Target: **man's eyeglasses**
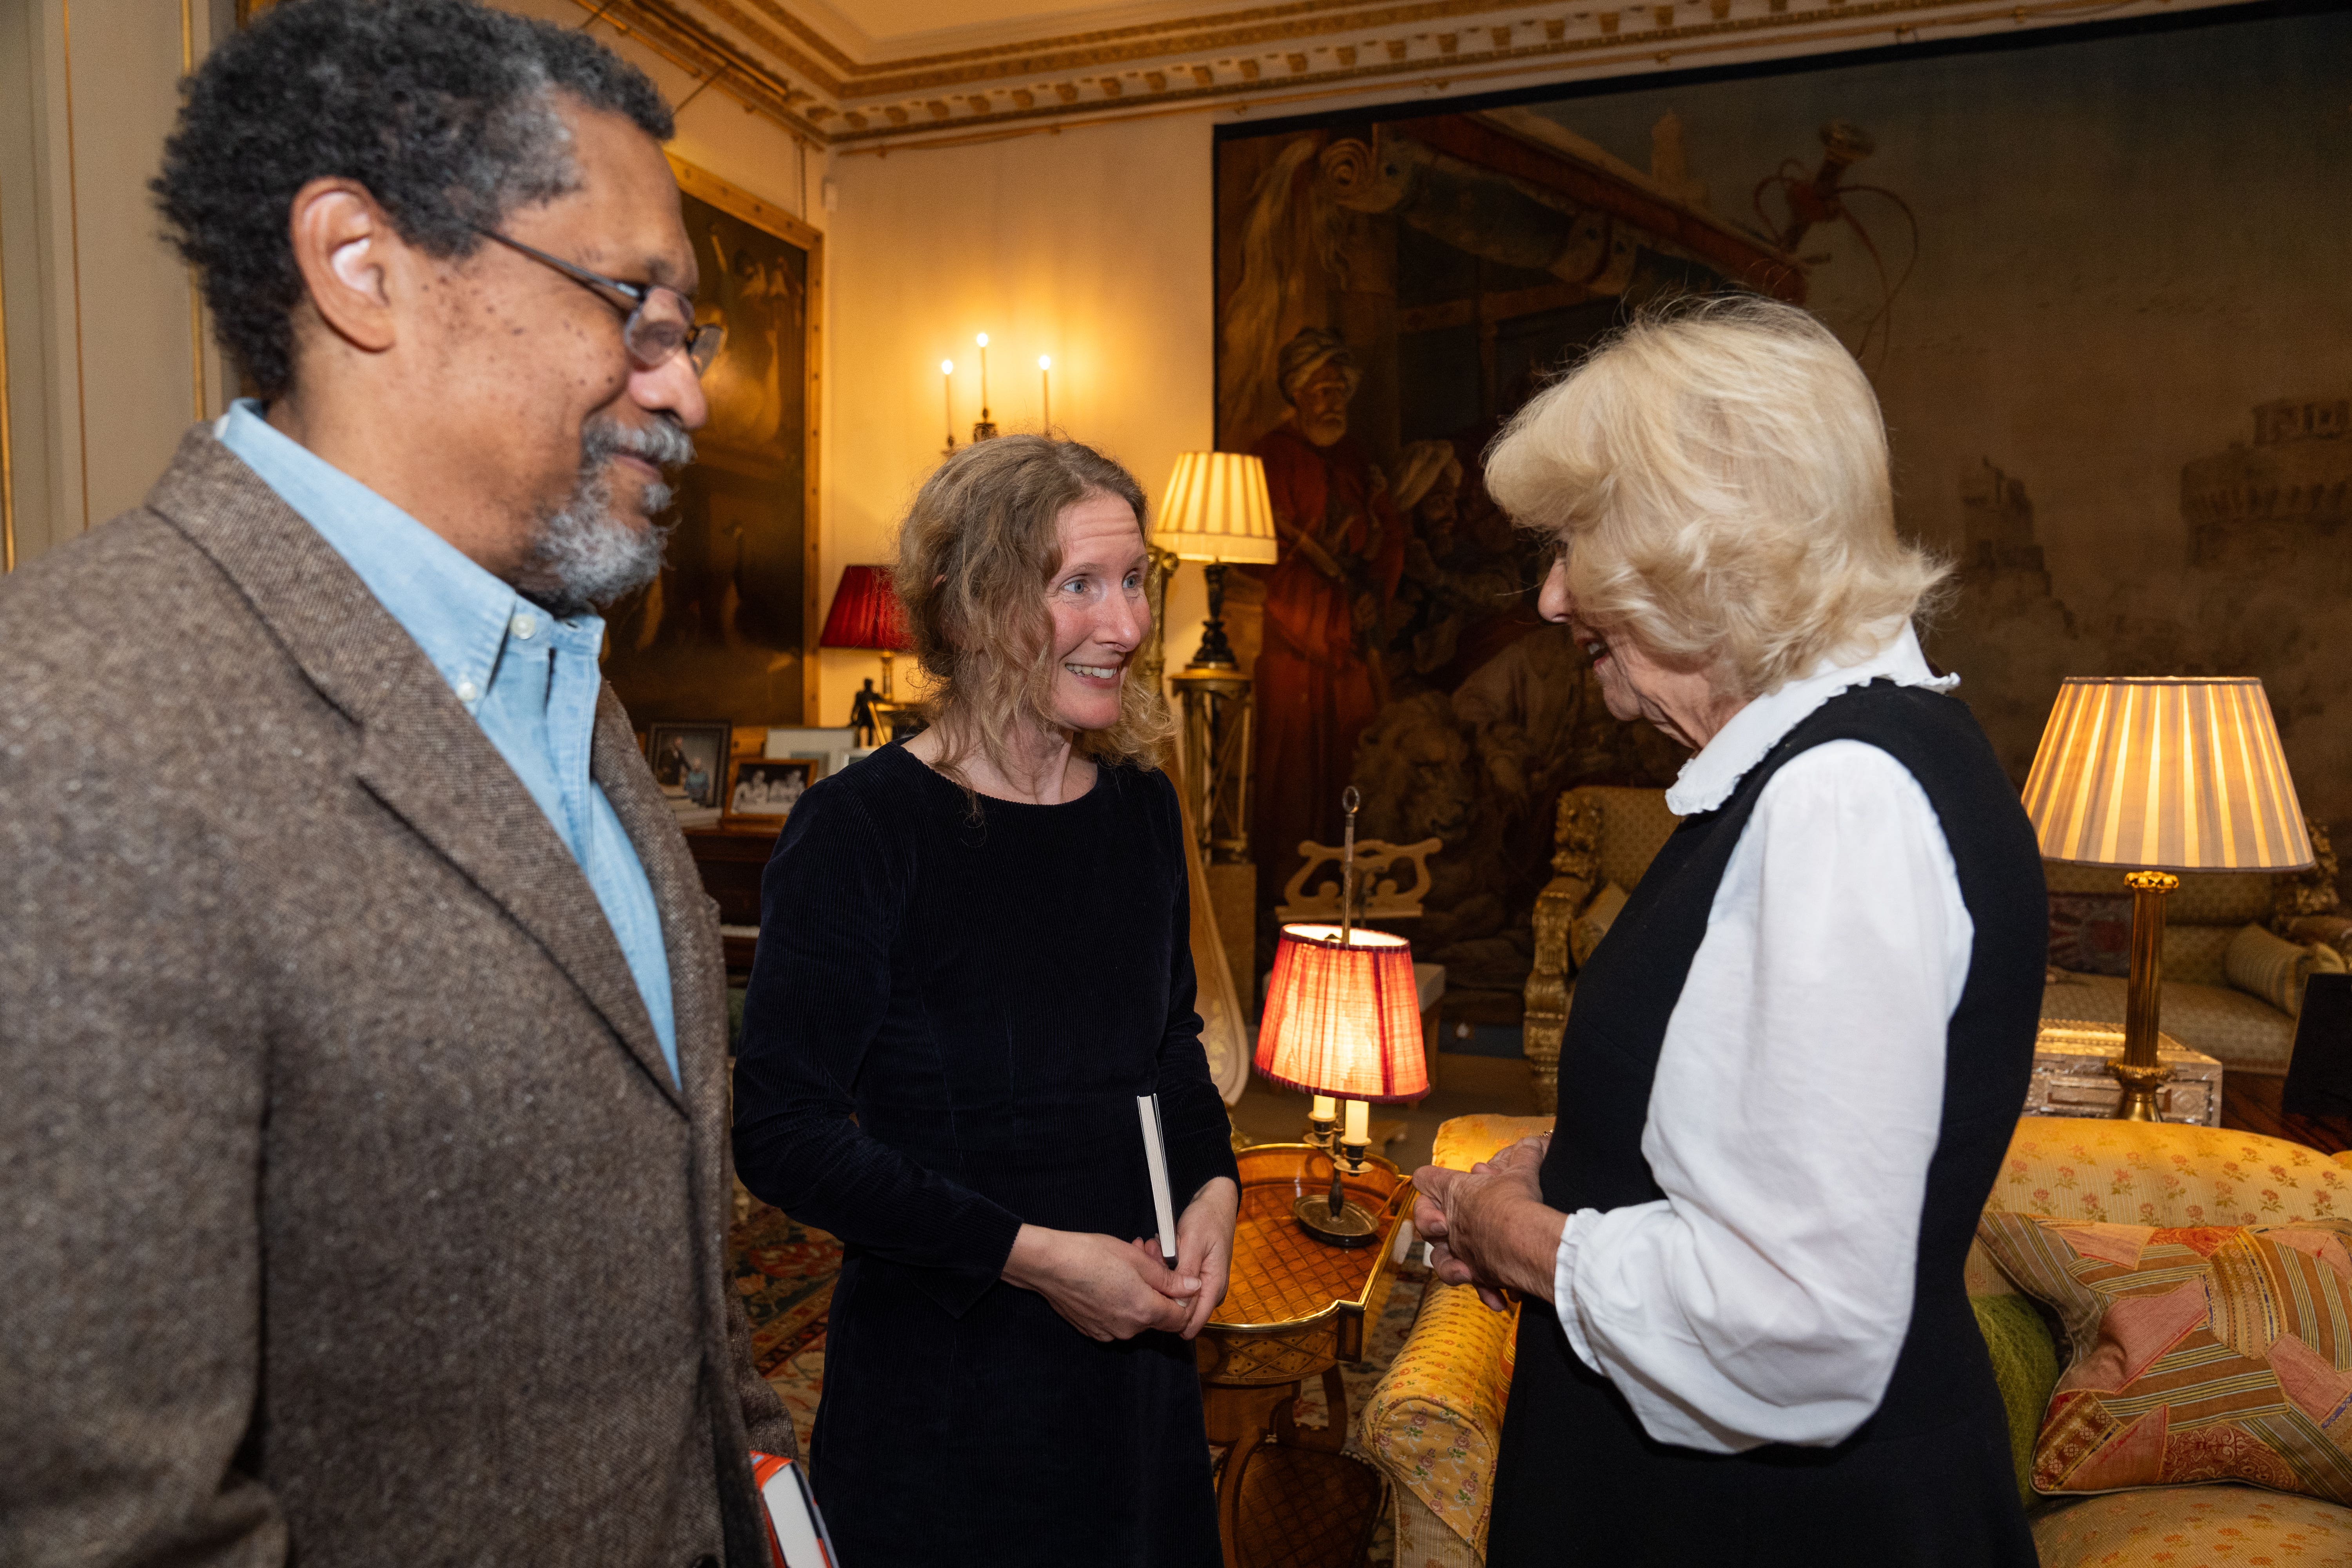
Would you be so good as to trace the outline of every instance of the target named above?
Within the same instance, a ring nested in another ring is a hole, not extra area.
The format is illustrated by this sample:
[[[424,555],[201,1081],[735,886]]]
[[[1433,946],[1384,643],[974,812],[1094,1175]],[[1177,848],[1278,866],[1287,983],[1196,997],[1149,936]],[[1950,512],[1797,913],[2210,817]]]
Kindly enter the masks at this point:
[[[722,323],[695,323],[691,300],[667,286],[630,283],[594,272],[488,229],[478,226],[477,232],[593,289],[608,290],[631,303],[623,326],[623,344],[639,369],[654,370],[679,353],[686,354],[698,378],[706,374],[722,348],[725,332]]]

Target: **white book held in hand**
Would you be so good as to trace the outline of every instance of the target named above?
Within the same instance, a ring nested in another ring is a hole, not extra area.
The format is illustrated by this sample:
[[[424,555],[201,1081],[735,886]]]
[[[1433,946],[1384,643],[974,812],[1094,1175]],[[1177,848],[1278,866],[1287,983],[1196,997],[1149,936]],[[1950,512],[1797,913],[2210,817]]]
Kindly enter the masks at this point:
[[[1160,1247],[1166,1266],[1174,1268],[1178,1258],[1175,1216],[1162,1128],[1157,1095],[1153,1094],[1136,1097],[1152,1194]]]

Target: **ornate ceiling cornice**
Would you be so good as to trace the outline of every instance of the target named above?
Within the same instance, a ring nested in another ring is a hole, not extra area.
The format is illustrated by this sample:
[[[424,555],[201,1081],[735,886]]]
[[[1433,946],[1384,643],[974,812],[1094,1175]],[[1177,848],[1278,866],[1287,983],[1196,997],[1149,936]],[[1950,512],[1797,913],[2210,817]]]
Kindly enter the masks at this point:
[[[1630,66],[1846,48],[2004,26],[2034,26],[2159,10],[2168,0],[2031,0],[2030,4],[1907,0],[1586,0],[1586,4],[1496,4],[1495,0],[1302,0],[1102,26],[1050,37],[862,60],[779,0],[573,0],[592,19],[633,33],[700,79],[779,122],[802,138],[853,152],[1013,133],[1060,123],[1210,108],[1303,103],[1394,89],[1439,93],[1613,72]],[[2180,0],[2172,10],[2242,0]]]

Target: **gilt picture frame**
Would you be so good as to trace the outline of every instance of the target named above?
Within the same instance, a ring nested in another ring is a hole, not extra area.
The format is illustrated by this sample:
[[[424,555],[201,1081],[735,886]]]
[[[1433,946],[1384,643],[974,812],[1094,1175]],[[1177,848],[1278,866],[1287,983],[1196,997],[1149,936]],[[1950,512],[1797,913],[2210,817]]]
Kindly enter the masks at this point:
[[[799,217],[674,155],[668,155],[699,275],[694,303],[697,321],[727,328],[719,354],[702,379],[709,419],[696,435],[697,460],[677,477],[675,499],[661,519],[671,530],[663,572],[654,583],[608,607],[604,672],[638,726],[727,711],[741,725],[801,726],[816,711],[819,612],[819,405],[824,236]]]

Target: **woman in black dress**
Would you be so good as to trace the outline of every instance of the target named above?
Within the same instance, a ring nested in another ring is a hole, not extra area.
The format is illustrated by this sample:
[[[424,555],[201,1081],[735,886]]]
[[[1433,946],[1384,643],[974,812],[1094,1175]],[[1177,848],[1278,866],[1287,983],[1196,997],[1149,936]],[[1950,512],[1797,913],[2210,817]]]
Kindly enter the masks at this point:
[[[1191,1344],[1224,1290],[1239,1186],[1227,1121],[1199,1042],[1179,803],[1156,761],[1171,726],[1158,698],[1127,678],[1149,627],[1142,494],[1124,469],[1079,444],[1013,435],[957,452],[925,483],[902,527],[895,575],[918,656],[933,680],[930,729],[810,788],[793,812],[764,876],[762,922],[737,1072],[735,1155],[751,1192],[844,1242],[811,1458],[813,1484],[845,1562],[856,1568],[976,1563],[1214,1565],[1219,1549],[1202,1408]],[[1176,1268],[1162,1266],[1136,1099],[1158,1094],[1178,1221]]]

